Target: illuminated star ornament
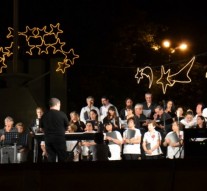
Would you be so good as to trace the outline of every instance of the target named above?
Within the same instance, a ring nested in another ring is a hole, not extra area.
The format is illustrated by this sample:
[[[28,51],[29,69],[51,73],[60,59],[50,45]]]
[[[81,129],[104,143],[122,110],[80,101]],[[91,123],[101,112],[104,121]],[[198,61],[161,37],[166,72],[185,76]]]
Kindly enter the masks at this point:
[[[147,66],[146,67],[139,69],[141,68],[137,68],[137,72],[135,76],[136,80],[137,78],[137,83],[139,84],[141,79],[143,79],[145,77],[149,79],[149,84],[148,88],[151,88],[153,80],[153,72],[151,68],[152,67]]]
[[[70,48],[68,52],[65,49],[66,42],[62,41],[62,40],[59,35],[63,33],[63,32],[64,31],[60,29],[60,23],[55,24],[57,25],[50,24],[50,28],[48,30],[47,26],[43,26],[42,28],[34,27],[32,28],[28,26],[26,26],[25,31],[21,32],[18,32],[18,35],[22,37],[25,42],[26,46],[24,48],[28,49],[24,52],[31,56],[35,54],[41,55],[44,54],[48,55],[53,54],[57,54],[57,53],[63,56],[63,60],[64,61],[56,63],[58,64],[56,71],[59,72],[65,73],[66,69],[70,67],[70,65],[74,64],[76,58],[79,58],[79,55],[75,54],[73,48]],[[6,61],[6,57],[10,57],[13,53],[12,51],[13,43],[12,41],[9,47],[1,47],[0,45],[0,73],[2,73],[2,68],[7,68]],[[7,28],[9,32],[6,37],[7,39],[12,38],[14,37],[13,32],[14,34],[14,29],[10,27]]]
[[[70,66],[71,65],[66,63],[70,60],[66,59],[63,59],[65,60],[62,62],[58,62],[58,68],[56,70],[57,72],[62,71],[60,72],[65,73],[66,68],[69,68]]]
[[[189,76],[189,72],[190,72],[195,60],[195,57],[193,57],[185,66],[180,69],[177,73],[171,74],[171,70],[169,68],[166,72],[164,66],[161,66],[161,77],[155,82],[158,84],[162,85],[162,90],[164,95],[166,93],[168,85],[169,87],[173,87],[176,82],[179,83],[189,83],[191,82],[191,78]]]

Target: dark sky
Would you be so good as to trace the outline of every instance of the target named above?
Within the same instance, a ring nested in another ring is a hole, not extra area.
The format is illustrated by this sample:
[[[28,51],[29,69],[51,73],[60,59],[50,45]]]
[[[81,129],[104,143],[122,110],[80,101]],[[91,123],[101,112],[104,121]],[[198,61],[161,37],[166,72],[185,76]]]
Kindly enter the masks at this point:
[[[71,36],[66,39],[79,44],[90,41],[104,41],[104,38],[112,32],[116,26],[120,24],[136,18],[138,12],[143,11],[146,15],[146,21],[162,24],[169,26],[169,34],[172,36],[177,36],[183,40],[187,40],[195,46],[200,45],[203,49],[207,48],[203,44],[207,28],[207,14],[203,1],[173,1],[133,0],[55,0],[36,0],[32,1],[24,0],[18,0],[19,4],[19,27],[20,31],[24,29],[26,25],[32,26],[43,26],[49,23],[61,23],[61,28]],[[2,0],[0,4],[0,22],[1,20],[0,30],[6,32],[4,27],[13,26],[13,21],[13,0]],[[0,37],[2,38],[3,33]]]
[[[80,54],[80,58],[77,62],[77,64],[69,69],[69,81],[70,86],[68,91],[71,95],[71,99],[77,102],[77,95],[85,103],[85,97],[89,95],[90,91],[85,88],[81,87],[81,84],[85,85],[94,83],[94,73],[96,78],[101,75],[106,75],[106,71],[100,70],[101,65],[107,65],[107,53],[111,55],[110,42],[114,40],[115,31],[119,31],[130,22],[139,22],[139,17],[140,13],[144,15],[146,22],[150,22],[156,24],[161,24],[169,27],[166,35],[179,41],[184,40],[189,42],[193,56],[207,52],[207,16],[206,7],[203,1],[192,1],[182,0],[171,1],[167,0],[163,1],[153,0],[31,0],[19,0],[19,31],[25,30],[25,26],[28,25],[31,27],[42,27],[46,25],[60,23],[62,31],[64,29],[64,40]],[[5,35],[8,26],[13,26],[13,0],[1,0],[0,5],[0,34],[0,43],[4,43]],[[99,84],[103,89],[98,96],[109,90],[111,91],[109,87],[102,84]],[[100,66],[96,70],[92,68],[90,70],[80,66],[86,66],[93,65]],[[110,75],[113,79],[118,76],[119,72],[109,69],[114,73]],[[74,93],[77,87],[83,88],[79,90],[80,94]],[[129,93],[124,92],[123,98]],[[120,75],[123,75],[123,71],[120,70]],[[97,88],[98,84],[92,87]],[[82,78],[77,78],[77,76],[82,76]],[[71,81],[76,81],[72,85]],[[131,81],[134,81],[133,75]],[[133,82],[132,86],[137,84]]]

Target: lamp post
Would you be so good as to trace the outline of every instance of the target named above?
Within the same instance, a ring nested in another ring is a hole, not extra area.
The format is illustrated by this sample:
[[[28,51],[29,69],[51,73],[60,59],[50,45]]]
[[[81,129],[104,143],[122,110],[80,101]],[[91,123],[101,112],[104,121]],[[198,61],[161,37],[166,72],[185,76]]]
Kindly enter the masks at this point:
[[[184,51],[188,48],[188,45],[187,44],[183,42],[178,45],[179,46],[173,47],[171,45],[171,41],[167,40],[164,40],[162,43],[162,45],[163,47],[168,49],[169,51],[168,57],[168,61],[171,62],[171,56],[174,52],[175,54],[175,51],[179,50]]]

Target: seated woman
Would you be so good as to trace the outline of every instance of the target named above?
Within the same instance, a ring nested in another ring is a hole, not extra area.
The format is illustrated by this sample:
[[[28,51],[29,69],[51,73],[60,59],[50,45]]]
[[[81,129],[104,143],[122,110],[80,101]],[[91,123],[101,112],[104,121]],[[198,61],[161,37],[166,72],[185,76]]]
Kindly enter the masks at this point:
[[[105,138],[104,138],[108,143],[109,148],[111,153],[111,158],[110,156],[109,160],[121,160],[121,150],[122,140],[123,140],[120,132],[116,130],[115,131],[114,124],[110,122],[109,122],[105,124]]]
[[[140,130],[135,128],[135,122],[134,118],[130,118],[127,120],[128,128],[123,133],[123,151],[124,159],[127,160],[137,160],[141,158],[141,151],[140,147],[141,139],[141,134]]]
[[[188,110],[186,113],[185,117],[180,122],[185,129],[192,128],[194,128],[196,124],[196,121],[193,120],[194,116],[192,110]]]
[[[25,128],[24,124],[20,122],[15,125],[15,126],[19,134],[18,146],[17,161],[19,163],[27,162],[27,158],[29,150],[28,137],[29,133]]]
[[[82,140],[80,144],[81,148],[81,159],[84,161],[91,161],[93,156],[92,150],[93,152],[93,147],[95,144],[94,140]],[[86,133],[95,133],[93,125],[91,121],[86,121],[86,125],[85,130]]]
[[[84,122],[80,120],[79,114],[75,111],[72,111],[70,114],[70,122],[68,123],[72,124],[72,123],[76,125],[77,127],[77,132],[84,132],[85,126]]]
[[[94,129],[94,130],[98,132],[102,132],[103,134],[103,126],[102,121],[101,123],[98,119],[98,114],[96,110],[94,109],[92,109],[89,114],[89,120],[87,121],[91,121],[93,123]]]
[[[194,127],[197,129],[205,129],[206,128],[206,124],[205,119],[202,115],[198,115],[196,120],[197,122],[196,121],[197,125]],[[207,140],[207,137],[197,137],[199,138],[194,138],[193,141],[202,141]]]
[[[167,134],[163,143],[164,146],[167,147],[167,154],[166,158],[172,159],[177,158],[184,158],[183,141],[184,137],[183,136],[183,131],[180,131],[180,129],[177,121],[174,121],[172,125],[172,131]]]
[[[80,146],[78,145],[78,141],[76,140],[67,140],[66,143],[66,147],[68,155],[68,159],[69,161],[73,161],[75,162],[79,161]],[[68,134],[72,133],[77,132],[77,126],[74,124],[70,124],[68,128],[68,131],[66,131],[66,135],[68,132]],[[73,153],[70,152],[72,151]]]
[[[143,150],[145,151],[146,159],[160,159],[162,154],[162,151],[160,147],[162,139],[160,134],[159,132],[155,130],[156,124],[156,122],[154,121],[149,121],[148,124],[148,131],[144,134],[143,141],[142,147],[143,145]]]

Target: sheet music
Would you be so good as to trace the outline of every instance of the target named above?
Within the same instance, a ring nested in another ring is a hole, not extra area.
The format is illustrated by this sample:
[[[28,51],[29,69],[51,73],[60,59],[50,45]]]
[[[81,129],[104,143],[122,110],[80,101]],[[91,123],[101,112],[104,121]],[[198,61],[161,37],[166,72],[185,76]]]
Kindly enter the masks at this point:
[[[143,110],[143,114],[148,118],[150,118],[151,114],[151,110]]]

